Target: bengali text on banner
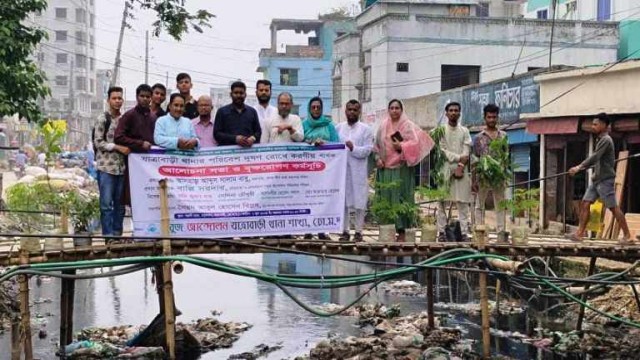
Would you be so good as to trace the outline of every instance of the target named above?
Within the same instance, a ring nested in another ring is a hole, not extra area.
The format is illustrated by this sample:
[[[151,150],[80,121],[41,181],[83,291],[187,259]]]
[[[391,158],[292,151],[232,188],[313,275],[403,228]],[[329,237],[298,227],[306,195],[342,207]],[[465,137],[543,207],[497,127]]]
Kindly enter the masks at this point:
[[[303,144],[284,145],[259,145],[249,148],[231,146],[206,149],[196,152],[153,149],[147,154],[129,154],[129,166],[134,236],[160,236],[160,203],[159,180],[167,178],[171,236],[209,238],[290,235],[326,232],[341,232],[345,197],[345,176],[347,155],[344,144],[330,144],[319,147]]]

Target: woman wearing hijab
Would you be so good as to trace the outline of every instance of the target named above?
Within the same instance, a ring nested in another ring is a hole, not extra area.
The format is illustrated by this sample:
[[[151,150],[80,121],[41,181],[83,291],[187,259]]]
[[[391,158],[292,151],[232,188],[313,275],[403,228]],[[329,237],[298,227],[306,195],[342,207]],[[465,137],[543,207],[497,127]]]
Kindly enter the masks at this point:
[[[318,146],[328,142],[339,142],[339,136],[331,119],[323,115],[323,103],[321,97],[313,97],[310,101],[308,107],[308,117],[302,122],[304,133],[304,142]],[[329,237],[324,233],[320,233],[317,237],[321,240],[329,240]],[[305,234],[304,239],[312,239],[312,234]]]
[[[323,115],[323,103],[321,97],[315,97],[310,100],[308,107],[308,117],[303,121],[304,139],[305,142],[316,145],[321,145],[326,142],[339,142],[339,137],[331,119]]]
[[[403,202],[414,205],[415,201],[414,193],[415,187],[415,166],[421,162],[429,153],[434,144],[430,136],[409,119],[403,110],[403,104],[395,98],[388,103],[388,115],[381,123],[377,131],[374,148],[377,169],[376,182],[383,183],[399,182],[400,188],[377,190],[377,195],[393,203]],[[395,224],[398,235],[398,241],[402,243],[405,239],[405,229],[415,226],[415,220],[412,216],[407,215],[398,217]]]

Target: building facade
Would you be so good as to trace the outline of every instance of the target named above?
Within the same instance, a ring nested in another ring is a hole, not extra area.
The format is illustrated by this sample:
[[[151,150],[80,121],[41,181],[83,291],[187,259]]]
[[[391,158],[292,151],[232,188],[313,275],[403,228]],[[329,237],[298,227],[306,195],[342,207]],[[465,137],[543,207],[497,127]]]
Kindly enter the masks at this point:
[[[90,136],[90,129],[93,124],[92,111],[97,86],[95,56],[95,0],[49,0],[46,11],[34,15],[31,20],[40,27],[48,32],[49,38],[40,44],[35,55],[37,64],[46,73],[52,96],[43,100],[42,105],[46,117],[67,119],[69,132],[67,142],[72,143],[88,143]]]
[[[349,19],[288,20],[284,19],[274,19],[271,24],[271,48],[261,50],[259,56],[259,66],[257,71],[263,73],[263,78],[272,81],[272,91],[274,95],[284,91],[291,93],[294,99],[294,107],[292,111],[303,118],[307,116],[307,104],[312,97],[319,96],[323,99],[324,113],[329,115],[333,99],[332,76],[332,61],[334,41],[339,35],[355,30],[353,21]],[[306,45],[285,45],[284,49],[278,49],[278,32],[284,30],[292,30],[298,33],[310,34]]]
[[[545,20],[514,18],[489,18],[476,16],[478,1],[403,2],[380,0],[367,8],[355,18],[358,30],[341,36],[335,40],[333,76],[334,86],[333,117],[339,121],[344,119],[344,104],[351,98],[359,98],[363,103],[363,119],[374,124],[385,115],[388,101],[394,98],[409,99],[468,85],[497,80],[548,66],[551,28],[551,23]],[[612,62],[616,59],[618,44],[618,28],[616,23],[577,21],[556,21],[551,63],[575,66]]]
[[[547,19],[553,19],[555,10],[555,19],[576,20],[614,21],[619,23],[620,40],[619,44],[618,55],[619,59],[627,58],[640,59],[640,53],[640,9],[638,9],[638,2],[634,0],[558,0],[554,10],[552,4],[552,0],[531,0],[527,2],[526,17],[530,18]]]

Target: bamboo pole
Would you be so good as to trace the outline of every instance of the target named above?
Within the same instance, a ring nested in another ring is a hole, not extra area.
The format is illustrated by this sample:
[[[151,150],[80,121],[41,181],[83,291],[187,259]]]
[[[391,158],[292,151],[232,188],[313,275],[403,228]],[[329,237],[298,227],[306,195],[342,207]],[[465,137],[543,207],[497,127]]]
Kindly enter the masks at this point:
[[[581,304],[579,311],[578,318],[576,326],[576,331],[581,331],[584,317],[585,313],[585,306]],[[588,272],[588,276],[592,276],[595,272],[597,257],[592,257],[590,261]],[[583,301],[583,303],[586,298],[586,294],[584,294],[579,298]],[[589,284],[587,284],[584,288],[585,291],[589,289]]]
[[[21,360],[21,349],[20,328],[20,324],[16,319],[12,319],[11,328],[11,360]]]
[[[171,263],[165,261],[162,265],[162,273],[164,300],[165,324],[166,345],[168,354],[170,360],[176,360],[175,326],[175,315],[174,298],[172,282]],[[159,181],[160,189],[161,221],[161,229],[162,235],[166,236],[170,235],[169,220],[169,212],[167,182],[165,179]],[[169,239],[163,239],[163,256],[171,255],[171,244]]]
[[[480,273],[479,276],[480,298],[481,311],[482,323],[481,327],[482,331],[483,349],[483,359],[491,359],[490,334],[490,317],[488,301],[487,274],[485,273]],[[477,225],[475,229],[475,234],[476,242],[479,251],[484,251],[486,243],[486,229],[484,225]]]
[[[73,318],[74,306],[75,284],[75,280],[71,279],[61,279],[61,286],[60,305],[61,309],[60,324],[60,347],[62,352],[65,346],[71,344],[73,341]],[[61,273],[75,276],[76,270],[66,270]]]
[[[23,349],[24,349],[25,360],[33,360],[33,353],[31,333],[30,320],[29,295],[29,279],[27,275],[19,275],[18,279],[19,285],[19,295],[21,318],[21,328],[20,335]],[[20,261],[21,265],[26,265],[29,261],[29,255],[27,250],[20,249]]]
[[[434,292],[433,271],[430,269],[426,269],[425,273],[427,277],[427,305],[428,321],[428,325],[430,329],[435,329],[434,308],[434,301],[435,299]]]

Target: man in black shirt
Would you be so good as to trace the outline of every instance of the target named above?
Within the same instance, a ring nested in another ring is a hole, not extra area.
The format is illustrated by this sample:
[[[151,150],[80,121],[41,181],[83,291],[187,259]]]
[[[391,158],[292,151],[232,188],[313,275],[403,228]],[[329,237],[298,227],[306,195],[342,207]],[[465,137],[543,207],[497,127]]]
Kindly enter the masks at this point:
[[[165,102],[166,98],[166,88],[162,83],[157,83],[152,86],[152,94],[150,108],[151,112],[155,114],[158,119],[163,116],[167,114],[161,107],[164,102]]]
[[[179,92],[185,99],[185,104],[183,116],[190,119],[193,119],[199,116],[196,99],[192,96],[190,92],[193,86],[191,78],[189,74],[185,73],[179,73],[176,78],[177,84],[177,88]]]
[[[239,145],[243,147],[250,147],[255,143],[259,143],[261,135],[261,129],[258,115],[255,109],[244,104],[246,96],[246,85],[240,81],[236,81],[231,86],[231,93],[232,103],[222,107],[216,112],[214,123],[214,135],[216,142],[220,145]]]
[[[606,208],[611,210],[623,233],[623,237],[620,242],[627,243],[633,242],[625,217],[616,201],[615,194],[615,181],[616,173],[614,168],[615,162],[614,143],[608,133],[608,128],[611,121],[607,114],[601,113],[596,116],[593,121],[592,127],[594,135],[598,137],[594,153],[580,164],[571,168],[568,173],[572,176],[581,171],[586,170],[594,165],[594,173],[592,179],[592,183],[586,191],[582,201],[579,218],[579,227],[576,233],[569,237],[575,241],[581,241],[585,234],[587,222],[589,218],[590,205],[599,198],[602,200]]]

